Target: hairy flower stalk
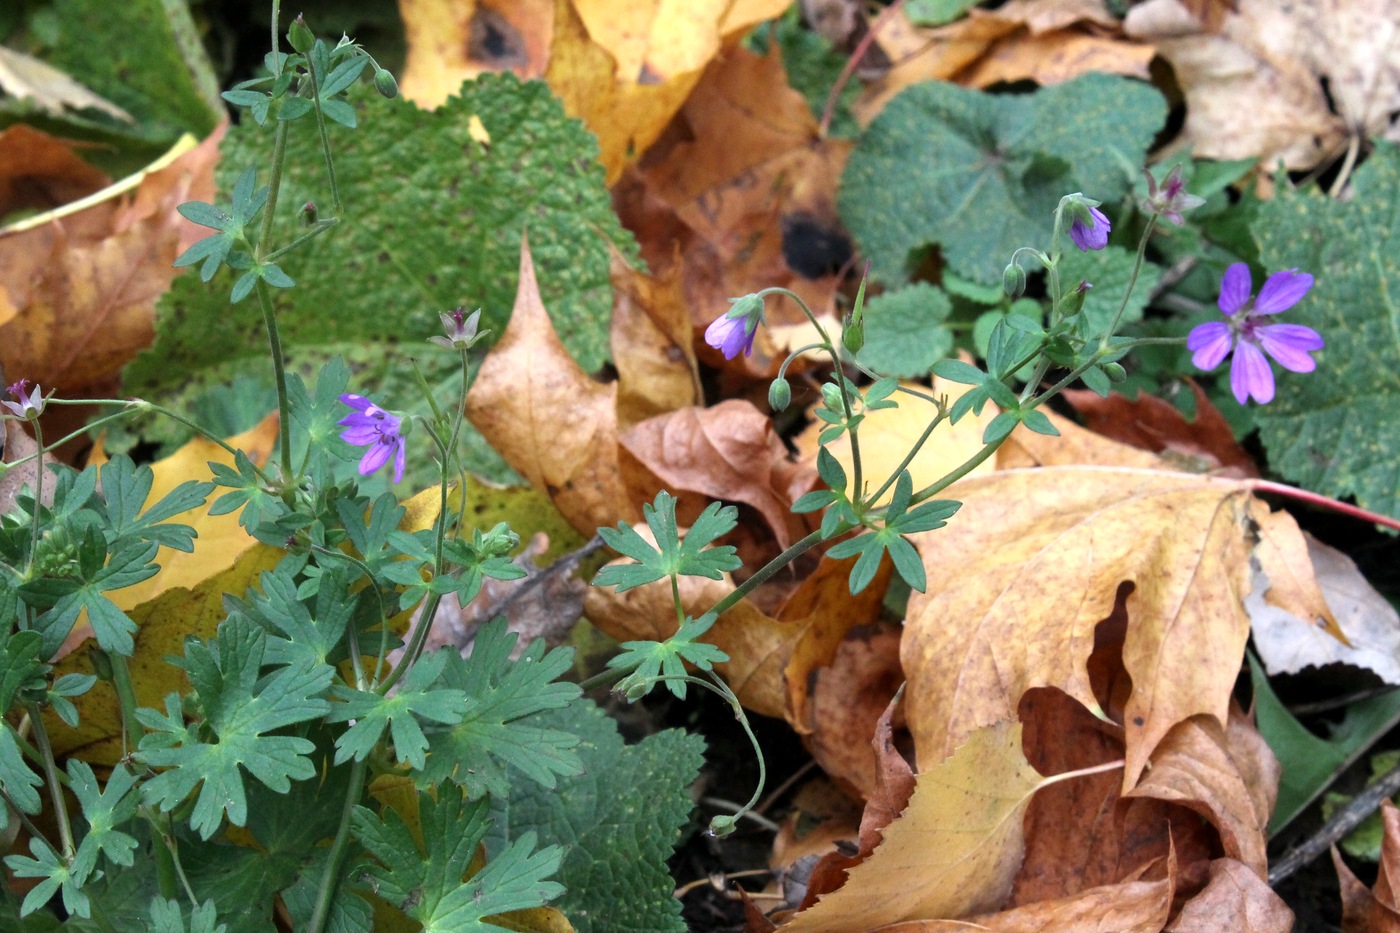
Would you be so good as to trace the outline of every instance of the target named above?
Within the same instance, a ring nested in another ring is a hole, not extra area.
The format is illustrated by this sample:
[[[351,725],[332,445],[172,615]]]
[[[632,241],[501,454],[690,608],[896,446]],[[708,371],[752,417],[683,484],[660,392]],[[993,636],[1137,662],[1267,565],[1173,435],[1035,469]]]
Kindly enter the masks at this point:
[[[1252,280],[1246,263],[1236,263],[1228,268],[1223,278],[1218,304],[1228,321],[1212,321],[1197,326],[1188,334],[1187,346],[1193,353],[1193,364],[1203,370],[1213,370],[1233,351],[1231,367],[1231,388],[1238,402],[1243,405],[1251,397],[1263,405],[1273,400],[1275,392],[1275,380],[1266,353],[1286,369],[1299,373],[1312,372],[1317,365],[1309,353],[1323,348],[1325,342],[1316,331],[1303,325],[1265,323],[1268,317],[1288,309],[1304,297],[1313,285],[1313,276],[1294,269],[1276,273],[1268,278],[1256,297],[1251,298]]]

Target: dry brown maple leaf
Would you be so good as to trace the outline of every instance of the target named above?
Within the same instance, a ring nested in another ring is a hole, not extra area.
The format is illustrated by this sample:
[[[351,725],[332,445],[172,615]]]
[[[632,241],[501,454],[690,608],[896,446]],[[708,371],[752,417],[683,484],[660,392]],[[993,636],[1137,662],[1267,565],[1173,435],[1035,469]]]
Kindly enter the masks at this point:
[[[1127,601],[1129,624],[1122,656],[1133,688],[1124,710],[1127,764],[1123,787],[1133,788],[1154,748],[1177,723],[1197,714],[1213,715],[1223,724],[1250,625],[1241,605],[1248,593],[1251,528],[1268,512],[1244,482],[1141,469],[1078,466],[1007,470],[958,484],[951,493],[964,502],[958,517],[945,528],[915,536],[929,578],[928,592],[911,596],[902,659],[909,681],[909,722],[920,757],[938,761],[976,728],[1013,717],[1022,694],[1036,686],[1057,686],[1091,710],[1099,709],[1086,666],[1093,647],[1095,625],[1112,613],[1120,584],[1135,586]]]

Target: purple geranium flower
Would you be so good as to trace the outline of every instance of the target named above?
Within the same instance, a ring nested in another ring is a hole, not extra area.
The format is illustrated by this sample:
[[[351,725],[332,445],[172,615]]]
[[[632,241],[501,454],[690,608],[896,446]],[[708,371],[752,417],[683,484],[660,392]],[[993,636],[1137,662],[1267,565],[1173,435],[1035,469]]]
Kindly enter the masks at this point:
[[[1265,317],[1288,309],[1304,297],[1314,282],[1313,276],[1293,269],[1276,273],[1267,279],[1256,298],[1251,301],[1252,281],[1247,264],[1237,263],[1228,268],[1223,278],[1218,304],[1228,321],[1204,323],[1192,329],[1187,340],[1187,348],[1193,351],[1193,364],[1203,370],[1215,369],[1233,349],[1234,355],[1231,366],[1231,389],[1242,406],[1250,396],[1262,404],[1270,403],[1275,393],[1275,380],[1265,353],[1293,372],[1312,372],[1316,365],[1309,353],[1321,349],[1325,343],[1318,333],[1309,327],[1293,324],[1264,324]]]
[[[1069,233],[1070,239],[1082,251],[1103,249],[1107,245],[1108,235],[1111,229],[1111,224],[1108,218],[1096,207],[1085,204],[1089,217],[1089,223],[1077,215],[1073,221]]]
[[[400,417],[375,405],[363,396],[352,394],[342,394],[339,399],[355,411],[339,421],[347,429],[340,435],[342,440],[357,446],[369,446],[357,467],[362,475],[369,475],[387,463],[392,454],[394,461],[394,483],[402,480],[405,463],[405,444]]]

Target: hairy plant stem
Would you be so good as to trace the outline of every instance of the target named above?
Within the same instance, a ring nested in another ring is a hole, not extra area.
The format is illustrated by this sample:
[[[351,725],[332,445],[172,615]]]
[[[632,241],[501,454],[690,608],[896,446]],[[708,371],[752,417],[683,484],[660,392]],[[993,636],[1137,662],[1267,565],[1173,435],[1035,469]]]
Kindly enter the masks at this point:
[[[35,573],[38,545],[41,537],[40,516],[43,509],[43,498],[45,470],[42,456],[45,451],[42,428],[39,418],[35,417],[29,420],[35,435],[37,464],[36,464],[34,490],[34,504],[31,517],[31,530],[28,557],[25,570],[26,580]]]
[[[291,460],[291,420],[285,366],[279,333],[271,300],[269,287],[260,277],[255,286],[268,337],[270,354],[274,362],[274,375],[278,400],[280,464],[282,473],[281,480],[281,493],[284,500],[290,505],[294,496],[297,484]]]
[[[1159,216],[1154,213],[1150,215],[1139,241],[1130,277],[1119,306],[1110,326],[1101,338],[1100,347],[1106,349],[1112,336],[1116,333],[1137,280],[1144,260],[1146,248]]]
[[[313,914],[306,929],[308,933],[322,933],[329,918],[330,908],[339,879],[340,871],[348,850],[353,810],[362,798],[368,765],[368,758],[352,761],[349,785],[336,834],[332,843],[319,887]]]
[[[322,108],[318,81],[315,71],[312,55],[308,53],[306,63],[308,79],[311,85],[313,102],[321,145],[326,166],[335,210],[338,215],[343,213],[343,205],[337,181],[325,118]]]
[[[74,841],[53,751],[42,718],[42,712],[37,702],[30,702],[26,706],[33,730],[35,743],[39,751],[49,793],[59,831],[63,859],[70,865],[75,854]]]

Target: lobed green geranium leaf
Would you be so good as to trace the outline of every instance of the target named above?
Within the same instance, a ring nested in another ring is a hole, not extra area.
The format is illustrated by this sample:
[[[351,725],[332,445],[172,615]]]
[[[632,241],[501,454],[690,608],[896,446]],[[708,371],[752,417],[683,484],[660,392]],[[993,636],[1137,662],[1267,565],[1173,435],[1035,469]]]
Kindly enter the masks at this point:
[[[924,249],[936,245],[955,274],[985,284],[999,282],[1001,271],[1014,250],[1026,244],[1047,244],[1059,198],[1078,190],[1112,207],[1128,190],[1166,113],[1161,94],[1145,83],[1093,73],[1025,95],[993,95],[938,81],[914,85],[890,101],[860,138],[846,168],[838,196],[839,213],[880,277],[901,284]]]
[[[608,546],[638,563],[610,565],[600,570],[593,583],[600,586],[615,586],[621,592],[672,576],[691,575],[720,580],[723,573],[738,569],[742,565],[733,546],[708,547],[715,540],[732,530],[737,523],[737,507],[710,503],[696,520],[682,541],[679,535],[675,511],[675,498],[663,490],[653,503],[643,505],[644,517],[656,543],[650,543],[625,521],[614,528],[599,528],[599,534]]]
[[[703,670],[712,670],[714,664],[729,661],[729,655],[713,645],[696,641],[712,627],[716,619],[715,613],[707,613],[699,619],[686,618],[676,633],[664,642],[648,641],[629,641],[621,644],[622,651],[607,662],[610,668],[633,669],[633,673],[617,685],[620,691],[626,692],[630,683],[644,688],[640,692],[647,692],[655,685],[647,682],[659,676],[664,676],[667,689],[680,699],[686,698],[687,684],[681,679],[686,673],[685,663],[689,663]]]
[[[333,696],[342,701],[334,706],[326,719],[331,722],[354,722],[336,740],[335,764],[350,760],[363,761],[375,748],[387,729],[391,734],[396,758],[416,769],[425,768],[429,743],[418,722],[419,718],[447,725],[459,723],[467,706],[465,691],[434,686],[448,663],[449,649],[442,649],[422,655],[390,696],[337,685],[332,688]]]

